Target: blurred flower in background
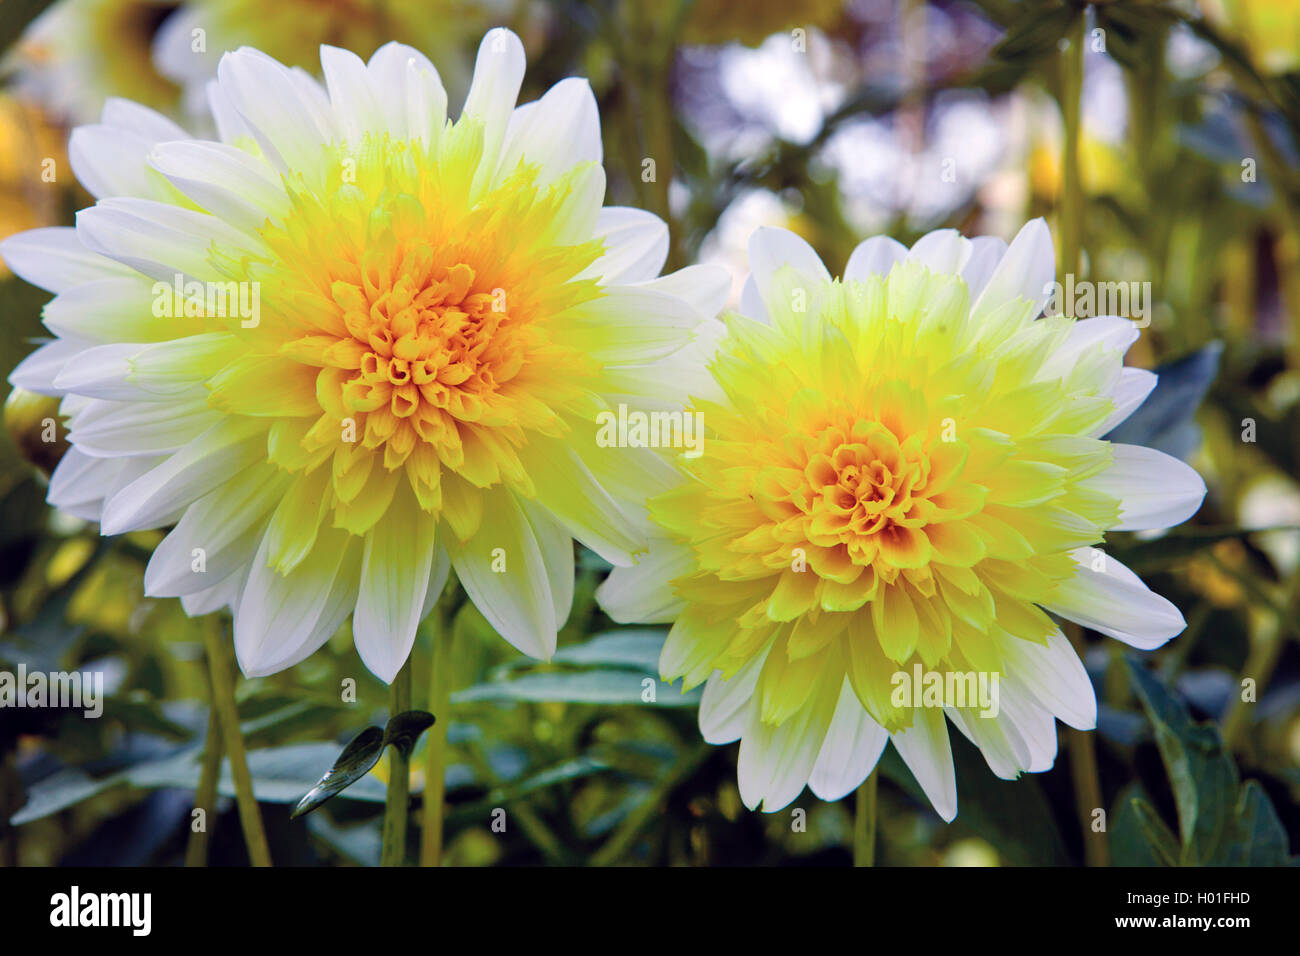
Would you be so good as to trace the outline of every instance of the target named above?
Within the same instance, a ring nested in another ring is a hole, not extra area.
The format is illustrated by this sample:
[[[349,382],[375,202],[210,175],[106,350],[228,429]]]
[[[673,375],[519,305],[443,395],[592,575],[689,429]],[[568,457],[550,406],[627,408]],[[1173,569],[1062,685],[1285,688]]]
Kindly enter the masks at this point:
[[[469,70],[473,41],[519,6],[511,0],[350,0],[338,3],[309,0],[189,0],[59,0],[30,25],[10,60],[21,90],[73,124],[96,120],[106,97],[123,97],[167,112],[201,118],[205,111],[205,86],[215,75],[222,53],[244,46],[256,47],[288,65],[318,71],[320,44],[342,46],[367,57],[387,41],[406,42],[443,64],[453,102],[460,102],[466,90],[458,78]]]
[[[1205,15],[1244,45],[1259,68],[1270,73],[1286,73],[1300,68],[1300,5],[1291,0],[1205,0]]]

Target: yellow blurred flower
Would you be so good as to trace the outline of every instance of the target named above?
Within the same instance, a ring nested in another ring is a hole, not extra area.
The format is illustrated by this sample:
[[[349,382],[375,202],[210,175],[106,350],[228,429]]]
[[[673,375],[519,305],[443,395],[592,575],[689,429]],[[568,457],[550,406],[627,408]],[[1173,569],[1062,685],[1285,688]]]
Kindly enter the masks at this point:
[[[1205,11],[1208,19],[1245,46],[1257,67],[1268,73],[1283,73],[1300,69],[1300,4],[1293,0],[1206,0]]]

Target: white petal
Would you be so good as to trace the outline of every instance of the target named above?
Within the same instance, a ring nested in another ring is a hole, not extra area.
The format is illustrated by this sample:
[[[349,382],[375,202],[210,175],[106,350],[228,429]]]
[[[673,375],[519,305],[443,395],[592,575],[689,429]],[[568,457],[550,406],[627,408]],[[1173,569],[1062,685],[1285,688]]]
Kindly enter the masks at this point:
[[[206,589],[179,597],[182,607],[188,616],[197,617],[225,608],[235,608],[248,568],[242,568],[239,572],[233,573]]]
[[[179,449],[222,418],[222,413],[209,407],[203,398],[177,402],[122,402],[94,401],[71,419],[68,439],[88,455],[106,457],[168,454]]]
[[[978,748],[992,772],[1001,779],[1015,779],[1034,761],[1029,746],[1007,714],[999,712],[996,716],[986,716],[977,711],[945,707],[944,712],[962,734]]]
[[[409,655],[414,642],[428,588],[435,549],[436,519],[420,510],[412,501],[407,507],[391,507],[365,538],[359,593],[353,625],[357,650],[368,669],[382,680],[391,683]]]
[[[1001,650],[1008,672],[1002,680],[1012,680],[1057,717],[1070,726],[1080,730],[1089,730],[1095,728],[1097,709],[1095,691],[1082,662],[1066,637],[1058,629],[1049,634],[1047,646],[1025,640],[1013,639],[1002,644]]]
[[[189,506],[180,521],[155,549],[146,569],[144,584],[145,593],[152,597],[171,597],[201,591],[245,568],[261,545],[265,524],[278,500],[290,483],[286,475],[271,467],[250,469],[237,480],[223,484]],[[201,549],[202,570],[195,569],[195,549]]]
[[[774,812],[783,808],[796,798],[808,781],[826,737],[837,701],[829,687],[817,687],[808,701],[793,717],[776,727],[762,721],[757,700],[752,701],[747,714],[746,726],[741,741],[737,767],[739,789],[744,803],[753,810],[761,804],[764,812]]]
[[[474,185],[475,192],[490,182],[496,169],[508,122],[515,108],[525,69],[525,55],[521,41],[512,31],[496,27],[485,35],[478,50],[473,77],[462,115],[476,117],[483,122],[483,158]]]
[[[106,126],[113,127],[138,136],[151,143],[174,140],[188,139],[189,135],[183,128],[157,111],[130,100],[110,96],[106,101],[102,112],[101,123]]]
[[[725,268],[716,265],[700,264],[686,267],[677,271],[643,283],[638,286],[678,297],[690,304],[705,318],[714,318],[724,307],[731,291],[731,276]]]
[[[101,524],[103,533],[109,535],[155,527],[165,523],[165,519],[256,462],[265,458],[266,450],[264,426],[256,422],[225,420],[217,424],[160,464],[135,480],[106,500]]]
[[[599,213],[594,237],[604,240],[606,252],[581,274],[581,278],[599,278],[606,284],[645,282],[658,276],[666,259],[669,245],[668,225],[652,213],[642,210],[624,207],[603,207]]]
[[[9,381],[13,386],[48,396],[61,396],[65,390],[56,383],[69,365],[79,365],[83,356],[94,350],[91,343],[75,338],[62,338],[46,342],[22,360],[9,376]]]
[[[526,465],[539,495],[553,515],[582,543],[612,564],[626,566],[633,564],[632,552],[643,549],[645,542],[641,529],[568,444],[560,440],[541,439],[531,442],[526,451]]]
[[[576,164],[584,162],[601,163],[602,149],[598,108],[589,84],[585,79],[569,78],[558,82],[537,102],[516,110],[510,120],[497,173],[498,181],[513,174],[520,162],[538,165],[540,169],[539,184],[548,184]]]
[[[1120,503],[1119,521],[1112,530],[1139,530],[1168,528],[1187,520],[1199,510],[1207,490],[1204,481],[1194,469],[1179,459],[1147,447],[1117,443],[1110,443],[1113,460],[1109,468],[1084,482],[1087,487],[1119,499]]]
[[[101,459],[88,456],[74,447],[67,450],[52,474],[47,499],[52,506],[88,520],[99,521],[100,507],[105,495],[110,492],[124,471],[130,470],[131,478],[137,477],[156,462],[133,459]]]
[[[913,725],[902,732],[891,734],[891,740],[940,817],[949,822],[956,817],[957,809],[956,780],[945,716],[942,710],[931,708],[919,708],[914,711]]]
[[[1131,320],[1110,316],[1101,316],[1076,321],[1070,328],[1069,334],[1060,347],[1047,358],[1036,377],[1040,381],[1065,377],[1085,354],[1092,354],[1103,350],[1113,352],[1117,363],[1122,363],[1122,356],[1139,337],[1139,330]]]
[[[281,575],[268,565],[267,544],[265,538],[250,566],[247,580],[239,594],[234,624],[235,649],[239,665],[246,677],[263,676],[281,669],[282,662],[318,634],[318,627],[331,609],[337,611],[338,601],[332,599],[339,579],[350,536],[334,529],[323,529],[312,554],[287,575]]]
[[[787,267],[792,268],[802,280],[814,286],[830,281],[830,274],[811,246],[799,236],[788,230],[767,226],[761,226],[751,234],[748,245],[748,260],[757,291],[769,314],[777,310],[788,313],[790,304],[782,299],[774,283],[776,274]]]
[[[197,331],[197,325],[189,326],[183,318],[153,316],[152,309],[156,298],[148,280],[139,275],[94,280],[63,291],[46,305],[42,314],[43,323],[62,338],[90,340],[95,343],[126,342],[149,343],[173,338],[188,331]]]
[[[1151,650],[1161,646],[1185,628],[1185,620],[1173,604],[1148,589],[1138,576],[1116,559],[1090,548],[1081,548],[1072,552],[1077,563],[1074,577],[1057,586],[1049,600],[1040,603],[1049,611],[1143,650]],[[1102,569],[1094,571],[1094,561]]]
[[[972,307],[972,317],[977,320],[982,315],[1018,298],[1034,303],[1036,315],[1048,301],[1055,273],[1054,252],[1050,231],[1042,217],[1029,222],[1021,229],[992,273],[983,291]]]
[[[202,281],[227,281],[211,260],[210,251],[214,243],[229,252],[254,251],[256,240],[214,216],[164,203],[141,199],[111,198],[76,213],[77,236],[87,248],[124,264],[158,281],[173,282],[178,273]]]
[[[942,229],[933,231],[923,236],[912,246],[906,257],[906,261],[917,262],[927,266],[933,273],[960,274],[972,253],[971,242],[954,229]]]
[[[688,344],[693,330],[704,320],[701,314],[684,299],[644,286],[625,285],[606,288],[605,294],[568,310],[567,315],[571,327],[582,330],[588,356],[605,365],[639,365],[662,358]]]
[[[326,156],[322,146],[332,139],[335,131],[321,119],[320,107],[306,85],[281,64],[258,51],[246,47],[223,55],[218,68],[218,79],[222,92],[266,155],[269,162],[283,173],[317,173]]]
[[[105,125],[86,125],[74,130],[69,140],[68,157],[74,175],[80,184],[97,199],[115,196],[131,196],[145,198],[158,198],[158,182],[151,175],[145,159],[153,144],[149,140],[121,129]]]
[[[367,65],[375,88],[385,92],[380,99],[380,108],[386,119],[385,125],[395,137],[416,140],[431,146],[439,138],[445,124],[447,111],[447,95],[437,69],[421,52],[404,44],[389,42],[380,47],[371,57]]]
[[[524,653],[536,658],[547,659],[554,653],[558,628],[545,560],[532,529],[510,492],[500,491],[486,500],[480,529],[467,542],[458,542],[448,528],[442,534],[458,578],[479,611],[507,641]],[[497,549],[505,562],[505,572],[493,571]]]
[[[706,682],[701,701],[698,719],[702,737],[706,742],[717,745],[730,743],[742,737],[754,692],[769,650],[766,647],[736,671],[729,680],[724,680],[721,671],[715,671]]]
[[[970,300],[975,301],[983,291],[998,264],[1006,253],[1007,243],[998,237],[982,236],[971,239],[971,250],[970,255],[961,271],[962,278],[967,284]]]
[[[601,607],[610,618],[620,623],[671,623],[685,608],[685,603],[672,592],[671,580],[689,574],[694,568],[694,560],[689,547],[664,538],[651,538],[649,553],[640,556],[634,567],[616,567],[596,591],[596,598]]]
[[[149,162],[181,192],[212,214],[244,231],[259,230],[268,219],[282,218],[290,209],[289,200],[279,179],[265,162],[241,149],[221,143],[205,141],[159,143],[150,153]]]
[[[851,254],[842,275],[845,280],[865,281],[871,275],[887,276],[894,264],[904,259],[908,252],[907,247],[889,236],[876,236],[867,239],[858,244]]]
[[[385,131],[386,121],[380,105],[380,91],[373,86],[371,76],[361,58],[351,51],[323,44],[320,50],[321,66],[331,104],[343,137],[353,148],[358,147],[368,133],[378,134]],[[387,95],[391,96],[398,91],[388,91]]]
[[[569,616],[573,601],[575,581],[573,539],[569,532],[540,505],[522,498],[519,504],[532,530],[542,556],[552,600],[557,628],[563,627]]]
[[[130,270],[86,247],[79,239],[75,228],[59,226],[28,230],[0,240],[0,255],[12,272],[28,282],[46,290],[57,293],[83,283],[114,276],[129,276],[133,274]]]
[[[763,324],[771,325],[771,316],[764,303],[755,277],[751,274],[744,282],[739,302],[739,313]]]
[[[829,730],[809,779],[809,788],[822,800],[832,801],[840,799],[860,786],[875,766],[888,740],[888,733],[870,717],[853,691],[849,681],[845,679]]]
[[[1102,437],[1124,421],[1140,407],[1157,384],[1158,376],[1154,373],[1144,369],[1128,367],[1122,369],[1110,397],[1117,407],[1107,420],[1088,437]]]

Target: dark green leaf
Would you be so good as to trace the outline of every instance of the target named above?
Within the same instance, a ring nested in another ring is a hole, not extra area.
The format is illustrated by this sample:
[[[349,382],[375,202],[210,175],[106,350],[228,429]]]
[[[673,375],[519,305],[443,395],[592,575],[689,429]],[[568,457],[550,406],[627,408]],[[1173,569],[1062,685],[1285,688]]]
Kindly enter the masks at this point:
[[[409,757],[420,734],[434,724],[436,719],[433,715],[425,711],[411,710],[395,715],[388,722],[383,733],[382,746],[393,745],[405,756]]]
[[[1236,866],[1282,866],[1290,863],[1287,834],[1274,808],[1262,788],[1255,781],[1248,781],[1242,789],[1234,816],[1234,839],[1224,845],[1223,850],[1212,862],[1218,864]]]
[[[1214,855],[1229,828],[1238,789],[1238,775],[1213,725],[1194,723],[1188,712],[1155,677],[1136,661],[1129,659],[1129,666],[1135,688],[1152,723],[1156,740],[1176,801],[1184,862],[1195,865],[1206,862]]]
[[[385,743],[385,733],[377,727],[369,727],[356,736],[345,748],[331,768],[310,791],[300,799],[291,814],[291,818],[307,813],[324,803],[366,775],[380,759]]]

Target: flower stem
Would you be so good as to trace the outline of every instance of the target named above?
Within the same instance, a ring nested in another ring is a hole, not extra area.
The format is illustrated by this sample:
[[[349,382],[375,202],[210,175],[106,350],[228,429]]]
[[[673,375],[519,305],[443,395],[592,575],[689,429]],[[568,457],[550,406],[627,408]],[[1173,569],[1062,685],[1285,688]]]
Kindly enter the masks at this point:
[[[1068,729],[1067,748],[1078,816],[1082,830],[1086,865],[1093,867],[1109,866],[1109,846],[1106,832],[1097,830],[1092,826],[1093,812],[1104,807],[1093,733],[1072,729]],[[1080,660],[1084,660],[1086,649],[1080,628],[1075,624],[1065,626],[1065,632]]]
[[[207,865],[211,829],[215,822],[218,781],[224,754],[217,711],[214,706],[210,711],[200,777],[195,796],[195,808],[203,810],[203,828],[191,831],[186,848],[185,867],[202,867]]]
[[[231,663],[222,635],[216,627],[207,627],[204,632],[212,688],[212,704],[216,712],[221,739],[230,763],[239,814],[251,863],[258,867],[269,867],[271,863],[270,853],[253,789],[243,739],[241,735],[235,697],[235,682],[231,672]]]
[[[1077,28],[1061,58],[1062,73],[1061,106],[1064,129],[1062,156],[1061,199],[1059,213],[1059,226],[1061,238],[1058,271],[1060,281],[1064,282],[1066,274],[1078,274],[1082,244],[1082,197],[1079,156],[1081,99],[1084,71],[1084,46],[1087,33],[1086,17],[1080,16]]]
[[[877,769],[873,768],[872,772],[856,791],[856,809],[854,823],[854,867],[874,867],[875,855],[878,779]]]
[[[402,866],[405,862],[406,837],[409,806],[410,766],[409,753],[404,753],[394,745],[390,750],[390,762],[383,827],[381,866]],[[411,709],[411,678],[409,657],[397,674],[390,688],[390,718]]]
[[[439,602],[424,625],[431,637],[432,657],[429,699],[429,711],[435,716],[435,723],[427,732],[420,854],[420,866],[440,866],[443,838],[446,749],[449,721],[453,632]]]

